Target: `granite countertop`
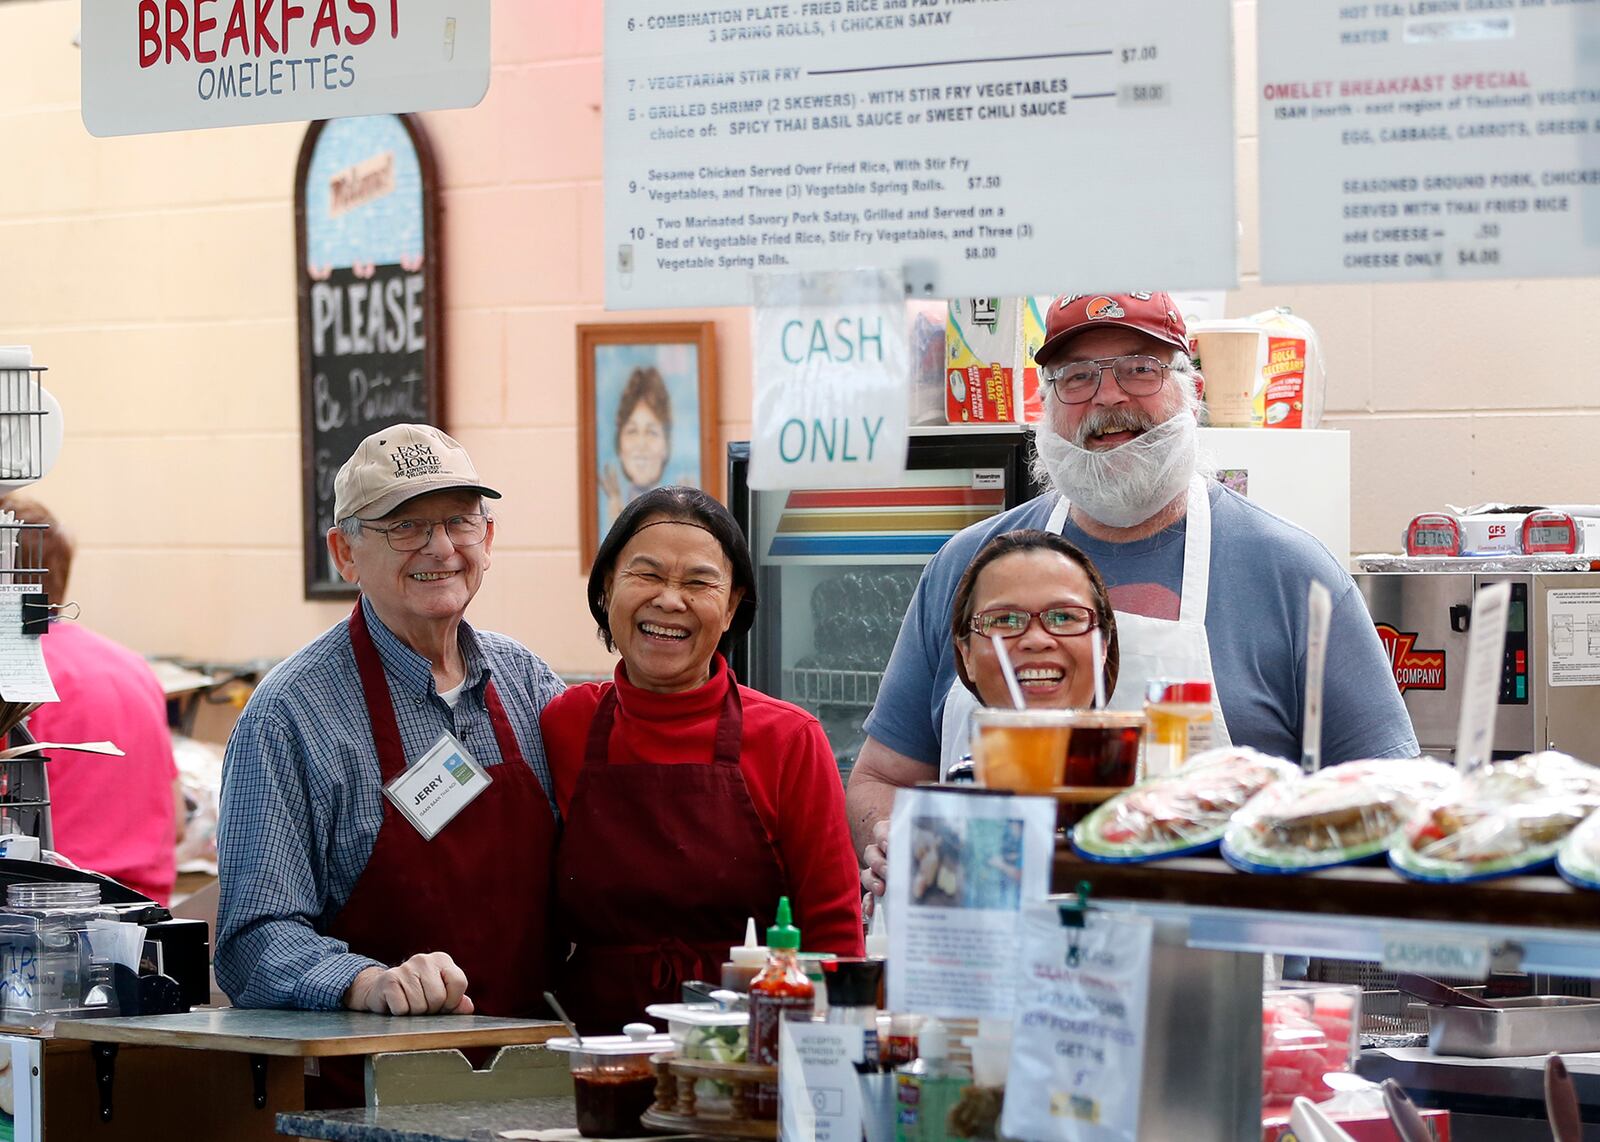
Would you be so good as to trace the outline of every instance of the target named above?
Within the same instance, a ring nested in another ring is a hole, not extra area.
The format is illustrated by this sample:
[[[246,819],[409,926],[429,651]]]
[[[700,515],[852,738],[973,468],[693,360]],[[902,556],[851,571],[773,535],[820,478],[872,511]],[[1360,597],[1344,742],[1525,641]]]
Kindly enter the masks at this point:
[[[572,1129],[576,1123],[574,1101],[569,1095],[504,1101],[405,1105],[334,1111],[308,1111],[278,1114],[276,1127],[279,1134],[333,1142],[499,1142],[499,1131],[518,1129],[525,1130]]]

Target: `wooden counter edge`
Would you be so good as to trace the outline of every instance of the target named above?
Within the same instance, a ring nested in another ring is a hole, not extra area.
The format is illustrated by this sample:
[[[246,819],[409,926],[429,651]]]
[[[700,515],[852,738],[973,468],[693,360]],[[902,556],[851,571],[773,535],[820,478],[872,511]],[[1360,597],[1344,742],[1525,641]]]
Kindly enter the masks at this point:
[[[168,1047],[282,1057],[322,1057],[361,1056],[389,1052],[535,1045],[567,1033],[560,1023],[537,1027],[478,1028],[304,1039],[287,1039],[208,1031],[140,1028],[97,1019],[59,1022],[55,1029],[55,1039]]]

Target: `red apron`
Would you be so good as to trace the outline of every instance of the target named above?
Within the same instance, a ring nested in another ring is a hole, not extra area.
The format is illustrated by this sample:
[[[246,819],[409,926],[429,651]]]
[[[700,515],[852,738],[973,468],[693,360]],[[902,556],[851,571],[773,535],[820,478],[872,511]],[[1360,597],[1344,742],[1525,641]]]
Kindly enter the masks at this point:
[[[556,863],[555,923],[575,947],[561,974],[560,998],[583,1033],[607,1033],[644,1018],[647,1003],[679,1001],[681,982],[695,978],[716,982],[730,946],[741,942],[748,915],[770,924],[779,897],[791,891],[776,851],[755,810],[739,766],[743,719],[737,684],[730,674],[717,728],[712,764],[612,763],[609,746],[618,701],[615,686],[604,693],[589,730],[584,762],[569,806]]]
[[[492,679],[486,687],[485,699],[501,762],[487,768],[492,782],[429,842],[384,795],[382,823],[361,877],[325,934],[347,942],[353,951],[393,966],[420,952],[446,951],[464,971],[477,1014],[523,1018],[541,1013],[553,958],[548,933],[551,861],[558,831],[545,794],[521,751]],[[349,631],[377,751],[381,781],[385,785],[403,773],[408,765],[383,668],[358,601],[350,619]],[[308,1106],[315,1097],[325,1106],[363,1104],[361,1060],[322,1060],[322,1084],[307,1083]]]

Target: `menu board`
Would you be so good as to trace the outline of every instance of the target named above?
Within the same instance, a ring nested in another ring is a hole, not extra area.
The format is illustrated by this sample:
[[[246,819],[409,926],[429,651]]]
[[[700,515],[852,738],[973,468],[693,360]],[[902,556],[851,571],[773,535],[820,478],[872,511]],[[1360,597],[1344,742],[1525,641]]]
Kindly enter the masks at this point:
[[[924,296],[1052,294],[1069,290],[1225,288],[1236,283],[1231,6],[1227,0],[1118,0],[813,0],[737,5],[676,0],[611,0],[606,4],[605,197],[606,305],[612,309],[750,304],[752,273],[877,269],[901,271],[912,293]]]
[[[1271,282],[1364,282],[1593,275],[1600,272],[1600,147],[1600,0],[1417,0],[1353,3],[1348,0],[1263,0],[1259,7],[1262,279]]]

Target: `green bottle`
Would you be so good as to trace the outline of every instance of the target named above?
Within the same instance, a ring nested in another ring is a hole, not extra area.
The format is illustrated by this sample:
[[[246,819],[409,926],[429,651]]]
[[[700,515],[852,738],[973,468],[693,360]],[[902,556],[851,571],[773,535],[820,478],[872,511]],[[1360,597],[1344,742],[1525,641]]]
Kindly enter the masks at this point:
[[[947,1122],[950,1111],[960,1099],[962,1090],[972,1083],[971,1077],[949,1062],[948,1055],[948,1032],[938,1019],[928,1019],[918,1033],[918,1059],[896,1069],[896,1142],[945,1142],[949,1138]]]

